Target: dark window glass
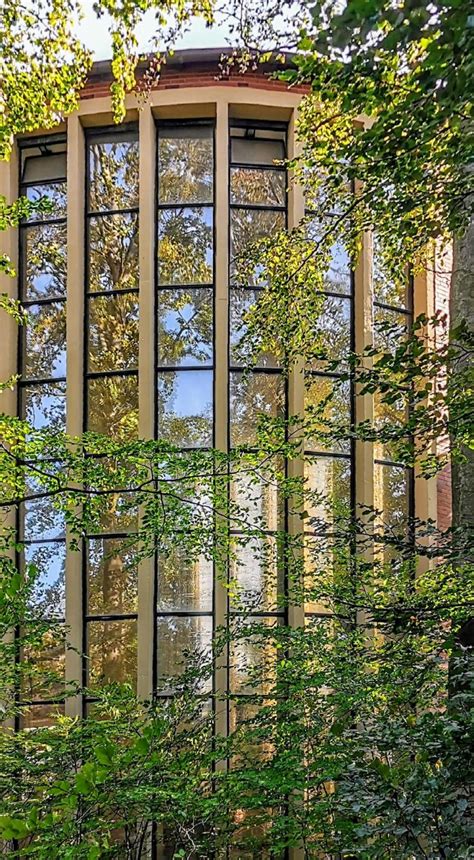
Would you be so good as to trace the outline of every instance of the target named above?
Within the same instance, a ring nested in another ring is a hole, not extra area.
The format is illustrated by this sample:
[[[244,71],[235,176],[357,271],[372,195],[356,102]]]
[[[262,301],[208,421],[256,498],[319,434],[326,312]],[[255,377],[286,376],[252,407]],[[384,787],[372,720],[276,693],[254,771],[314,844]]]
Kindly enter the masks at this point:
[[[251,131],[233,129],[231,133],[231,162],[235,164],[256,164],[274,166],[278,165],[285,157],[284,132],[267,132],[260,130],[252,135]]]
[[[22,260],[23,282],[23,300],[46,299],[65,297],[67,268],[66,263],[66,224],[37,224],[23,228],[22,233]]]
[[[184,207],[177,209],[161,209],[158,214],[158,285],[199,284],[211,284],[213,280],[213,210],[209,207],[195,208]]]
[[[66,377],[66,307],[64,302],[38,305],[29,306],[27,310],[28,321],[25,327],[24,367],[22,379]]]
[[[178,289],[176,290],[160,290],[158,294],[158,366],[166,366],[212,364],[213,356],[213,292],[209,289]]]
[[[89,256],[88,289],[92,292],[138,288],[139,284],[138,259],[138,217],[135,213],[125,214],[106,215],[89,219]]]
[[[158,431],[161,438],[179,447],[195,447],[212,445],[213,437],[213,375],[211,371],[193,371],[162,372],[158,374]]]
[[[184,126],[171,128],[160,128],[158,138],[158,160],[159,178],[158,187],[160,204],[173,203],[211,203],[213,199],[213,129],[209,126]]]
[[[139,149],[138,140],[121,138],[112,132],[110,135],[101,135],[99,140],[91,140],[89,147],[89,198],[88,205],[89,211],[98,211],[134,208],[138,206]]]
[[[35,145],[34,141],[21,152],[21,183],[47,184],[49,182],[66,178],[66,151],[64,143],[55,142],[51,140],[41,146]]]
[[[279,375],[273,374],[257,373],[244,375],[238,372],[232,372],[230,378],[230,404],[231,446],[245,445],[254,446],[257,442],[257,435],[259,415],[268,416],[274,418],[283,417],[285,410],[285,382]]]
[[[118,376],[96,378],[88,380],[88,419],[87,426],[88,430],[107,435],[115,441],[123,441],[138,437],[138,381],[136,376]]]
[[[103,371],[127,369],[132,369],[138,366],[138,321],[139,311],[137,294],[124,293],[116,295],[107,295],[89,298],[88,353],[88,371]]]
[[[59,716],[64,714],[64,704],[38,704],[34,705],[30,705],[22,709],[20,724],[22,729],[27,729],[44,728],[52,726],[56,724]]]
[[[87,624],[87,631],[88,657],[86,661],[88,672],[88,684],[92,689],[97,688],[109,683],[129,683],[135,690],[137,675],[137,621],[132,619],[111,621],[92,621]]]
[[[285,206],[286,200],[286,172],[264,169],[235,167],[230,170],[230,202],[234,204],[273,206]]]

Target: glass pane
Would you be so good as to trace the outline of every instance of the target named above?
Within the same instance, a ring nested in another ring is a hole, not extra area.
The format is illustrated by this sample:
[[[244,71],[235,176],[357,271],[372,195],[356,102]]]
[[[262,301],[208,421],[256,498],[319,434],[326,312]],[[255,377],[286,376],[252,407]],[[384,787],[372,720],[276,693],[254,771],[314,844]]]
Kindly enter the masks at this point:
[[[21,181],[24,183],[41,183],[66,178],[66,143],[50,140],[44,145],[33,144],[21,150],[21,158],[22,172]]]
[[[325,280],[325,288],[330,292],[345,293],[343,294],[352,295],[351,259],[346,249],[340,242],[336,242],[332,247],[331,252],[331,259]],[[309,240],[315,243],[319,241],[323,228],[320,221],[315,218],[307,222],[307,233]]]
[[[383,352],[393,355],[400,343],[407,338],[409,320],[407,315],[398,313],[395,311],[374,306],[374,342],[377,349]]]
[[[231,269],[234,281],[239,279],[239,266],[245,265],[248,256],[249,246],[253,243],[265,238],[273,237],[285,227],[285,213],[281,211],[274,211],[238,209],[233,209],[230,214],[231,224]],[[263,285],[259,278],[262,270],[256,264],[254,273],[250,278],[247,286]]]
[[[408,419],[408,411],[407,400],[398,396],[393,402],[387,402],[388,397],[392,398],[393,393],[388,392],[383,395],[377,390],[374,394],[374,419],[375,429],[382,432],[386,436],[385,440],[375,440],[374,445],[374,454],[377,459],[397,460],[399,458],[395,438],[404,443],[409,440],[409,434],[404,428]],[[393,440],[389,436],[393,436]]]
[[[64,542],[53,542],[25,545],[24,554],[26,574],[34,579],[34,585],[31,598],[31,605],[35,607],[43,617],[58,617],[63,618],[65,614],[65,569],[66,547]],[[30,568],[29,564],[35,567]]]
[[[393,277],[387,270],[383,258],[380,245],[376,237],[374,237],[373,247],[372,270],[374,298],[376,302],[403,308],[409,308],[411,303],[410,300],[410,287],[409,278],[407,277],[397,281]]]
[[[283,571],[282,560],[278,558],[277,542],[275,538],[271,536],[250,537],[246,535],[234,540],[234,550],[230,565],[230,580],[236,582],[231,587],[230,597],[232,607],[254,611],[273,611],[278,608],[276,600],[283,595]]]
[[[22,290],[24,299],[28,300],[64,297],[66,293],[66,276],[67,272],[66,255],[66,224],[38,224],[33,226],[26,227],[21,231],[22,247]]]
[[[238,634],[230,643],[229,653],[230,669],[230,689],[232,693],[249,694],[265,694],[271,691],[275,678],[277,652],[273,630],[280,621],[275,618],[265,618],[253,619],[249,618],[246,629]]]
[[[380,520],[383,528],[388,532],[392,532],[399,535],[405,533],[409,511],[409,493],[408,472],[405,468],[401,467],[376,463],[374,474],[374,506],[380,513]]]
[[[160,203],[211,203],[213,199],[213,129],[209,126],[159,129],[158,141],[158,187]]]
[[[199,447],[212,445],[213,435],[213,375],[211,371],[178,371],[158,373],[158,431],[161,438],[179,447]]]
[[[314,362],[314,369],[327,369],[327,361],[331,362],[338,361],[340,366],[330,369],[344,370],[351,347],[351,300],[332,296],[325,296],[320,315],[315,322],[314,331],[315,349],[321,350],[322,360]]]
[[[66,382],[51,382],[22,388],[23,413],[26,419],[36,431],[46,429],[57,432],[65,432],[66,418],[65,414],[66,406]]]
[[[124,540],[111,538],[100,538],[88,540],[88,559],[87,563],[88,573],[88,614],[124,614],[137,612],[137,569],[136,552],[131,548],[124,547]]]
[[[308,450],[321,451],[338,451],[348,453],[350,449],[350,441],[347,437],[350,431],[351,413],[351,391],[349,382],[323,376],[307,376],[305,380],[305,404],[306,446]]]
[[[87,631],[88,658],[86,662],[88,673],[88,685],[92,688],[97,688],[109,683],[123,683],[130,684],[135,690],[137,674],[137,620],[128,619],[113,621],[96,621],[88,622]]]
[[[202,555],[194,558],[190,556],[186,547],[182,548],[178,546],[170,548],[166,555],[162,552],[158,558],[158,584],[157,607],[158,611],[168,611],[172,610],[187,611],[212,611],[213,597],[213,562]]]
[[[63,697],[65,692],[65,662],[66,650],[64,625],[60,624],[42,634],[40,642],[30,643],[22,649],[21,698],[26,701]]]
[[[230,183],[230,202],[236,204],[267,205],[284,206],[286,202],[286,173],[282,171],[252,169],[246,168],[231,168]]]
[[[45,540],[65,536],[65,527],[64,514],[54,506],[57,497],[51,496],[36,499],[32,498],[23,504],[23,528],[25,537],[30,540]],[[45,463],[43,467],[43,471],[52,475],[51,480],[47,479],[38,480],[34,473],[27,474],[25,491],[27,496],[32,497],[46,492],[47,488],[52,490],[63,482],[60,476],[57,484],[54,479],[55,468]]]
[[[25,368],[21,378],[28,379],[66,376],[66,306],[64,302],[29,306],[27,310],[28,320],[25,331],[25,341],[24,352]]]
[[[99,211],[132,208],[138,205],[139,149],[138,140],[113,139],[113,133],[99,142],[89,143],[89,211]]]
[[[139,312],[138,296],[136,294],[127,293],[122,295],[112,295],[89,298],[88,302],[89,312],[88,341],[88,371],[104,371],[136,368],[138,364]]]
[[[255,364],[255,357],[252,353],[250,348],[241,346],[241,341],[246,331],[246,326],[243,320],[244,316],[258,301],[259,291],[251,290],[240,290],[230,289],[230,366],[276,367],[277,363],[275,357],[266,351],[258,353]]]
[[[160,290],[158,294],[158,366],[166,366],[212,364],[213,356],[213,292],[208,289],[180,289],[178,290]]]
[[[64,714],[64,705],[48,704],[44,705],[30,705],[23,710],[20,723],[21,728],[25,730],[39,728],[46,728],[55,725],[59,716]]]
[[[305,527],[310,530],[317,530],[323,523],[332,522],[335,517],[346,518],[350,516],[351,477],[351,464],[350,459],[325,457],[307,457],[304,464],[305,476],[305,509],[309,515],[305,522]]]
[[[256,138],[231,137],[231,162],[241,164],[254,164],[273,165],[285,158],[285,148],[283,139],[272,139],[264,140]]]
[[[157,617],[157,656],[158,684],[168,677],[177,679],[191,664],[203,669],[211,654],[212,630],[212,617]],[[212,686],[212,674],[209,678],[202,681],[199,685],[199,692],[209,691]]]
[[[132,439],[136,437],[138,432],[138,378],[134,376],[117,376],[93,379],[88,380],[88,416],[87,429],[110,437],[115,441]]]
[[[89,253],[88,290],[92,292],[139,288],[138,251],[138,216],[134,214],[117,214],[90,218],[89,223]]]
[[[207,207],[199,208],[182,207],[178,209],[160,210],[158,214],[158,285],[191,284],[211,284],[213,280],[213,210]]]
[[[282,520],[284,505],[284,501],[280,494],[279,481],[284,478],[284,471],[283,464],[272,471],[264,466],[250,462],[247,464],[244,459],[238,470],[233,476],[230,489],[230,497],[235,509],[231,508],[231,517],[235,515],[235,522],[230,524],[231,528],[238,530],[243,530],[243,522],[246,526],[260,528],[270,531],[275,531],[282,527]]]
[[[285,380],[277,374],[269,374],[261,373],[249,374],[244,377],[242,373],[235,372],[230,375],[230,415],[231,445],[255,445],[257,441],[257,435],[259,416],[283,417],[285,410]]]
[[[29,222],[36,221],[65,218],[67,213],[66,182],[58,182],[56,183],[48,183],[29,186],[23,191],[28,200],[35,203],[44,198],[50,202],[52,207],[50,212],[32,212],[28,220]]]

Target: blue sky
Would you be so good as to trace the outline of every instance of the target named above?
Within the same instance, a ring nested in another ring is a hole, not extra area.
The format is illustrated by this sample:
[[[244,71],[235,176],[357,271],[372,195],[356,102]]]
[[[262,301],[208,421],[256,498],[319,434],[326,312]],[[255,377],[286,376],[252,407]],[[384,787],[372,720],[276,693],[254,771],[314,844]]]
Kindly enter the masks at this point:
[[[108,32],[107,20],[105,16],[99,21],[93,11],[93,0],[83,0],[84,20],[78,25],[78,32],[85,44],[94,54],[96,60],[109,59],[111,54],[110,38]],[[176,42],[175,49],[192,48],[222,47],[228,43],[227,28],[221,24],[210,29],[206,28],[203,22],[197,19],[186,34]],[[138,31],[139,41],[139,49],[145,52],[149,47],[151,37],[155,34],[154,15],[146,15]]]

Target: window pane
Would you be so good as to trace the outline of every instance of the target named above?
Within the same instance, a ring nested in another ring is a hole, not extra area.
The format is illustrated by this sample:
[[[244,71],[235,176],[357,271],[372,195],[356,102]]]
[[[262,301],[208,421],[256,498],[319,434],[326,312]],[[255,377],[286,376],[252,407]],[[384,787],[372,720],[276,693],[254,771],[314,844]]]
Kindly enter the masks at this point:
[[[47,146],[48,154],[44,154],[38,145],[29,146],[21,152],[22,170],[22,174],[21,181],[25,183],[42,183],[57,179],[66,179],[66,146],[64,142],[60,142],[48,141]]]
[[[64,705],[58,704],[48,704],[44,705],[31,705],[23,710],[20,724],[22,729],[44,728],[55,725],[57,722],[59,715],[64,714]]]
[[[27,569],[27,574],[32,574],[34,579],[34,586],[31,599],[31,603],[40,613],[44,617],[65,617],[65,567],[66,545],[62,542],[27,544],[24,550],[25,566],[34,565],[34,570]]]
[[[40,430],[46,429],[57,432],[65,432],[66,386],[65,382],[51,382],[22,388],[23,413],[25,418],[35,430]]]
[[[87,629],[88,658],[86,662],[88,673],[88,685],[93,688],[99,688],[105,684],[112,683],[127,683],[136,689],[137,667],[137,624],[136,620],[127,619],[114,621],[96,621],[88,622]]]
[[[178,371],[158,373],[158,431],[161,438],[179,447],[196,447],[212,445],[213,435],[213,374],[209,371]]]
[[[66,182],[56,182],[28,186],[23,192],[30,202],[38,202],[41,198],[45,198],[52,204],[52,210],[49,212],[32,212],[28,220],[29,222],[36,221],[65,218],[67,213]]]
[[[351,301],[347,299],[326,295],[320,314],[315,323],[314,332],[315,347],[321,351],[322,359],[314,363],[314,369],[327,369],[327,361],[333,362],[337,360],[340,364],[335,370],[344,370],[347,365],[347,360],[351,347]]]
[[[158,611],[168,611],[172,610],[187,611],[212,611],[213,579],[213,562],[203,556],[191,557],[186,547],[181,548],[176,546],[171,548],[166,554],[162,553],[158,558],[158,588],[157,605]]]
[[[191,663],[201,667],[210,659],[212,635],[212,617],[157,617],[157,655],[158,683],[163,682],[165,677],[178,678]],[[210,690],[212,685],[211,676],[208,681],[201,683],[199,688],[201,692]]]
[[[24,535],[29,540],[44,540],[65,536],[64,514],[55,508],[54,504],[57,497],[51,496],[36,499],[32,498],[24,503],[23,508],[24,513],[23,520]],[[55,482],[54,478],[38,480],[34,473],[29,473],[26,479],[25,494],[30,497],[45,493],[49,489],[54,490],[55,486],[62,485],[64,478],[59,477],[58,483]],[[54,476],[55,469],[53,465],[44,462],[42,470]]]
[[[286,202],[286,173],[282,171],[252,169],[246,168],[231,168],[230,183],[230,202],[236,204],[267,205],[284,206]]]
[[[28,379],[66,376],[66,306],[64,302],[29,306],[27,310],[28,320],[25,330],[25,338],[24,357],[25,365],[23,379]]]
[[[404,429],[408,416],[408,411],[406,398],[399,397],[392,402],[387,402],[387,397],[392,395],[390,392],[385,393],[382,400],[382,394],[379,392],[374,392],[374,419],[375,429],[384,433],[396,435],[397,440],[404,442],[409,440],[409,434]],[[389,459],[397,460],[398,456],[396,443],[389,438],[383,440],[376,440],[374,443],[374,454],[377,459]]]
[[[337,451],[349,453],[350,449],[350,441],[347,437],[350,430],[351,412],[351,400],[350,383],[325,376],[307,376],[305,380],[305,404],[306,446],[308,450],[321,451]]]
[[[102,141],[89,143],[89,211],[98,211],[131,208],[138,206],[139,146],[137,140],[114,140],[113,134],[107,137],[103,136]]]
[[[230,410],[231,432],[231,445],[255,445],[257,441],[257,432],[259,415],[265,415],[275,418],[284,416],[285,406],[285,384],[283,379],[277,374],[254,373],[245,376],[241,373],[235,372],[230,375]]]
[[[54,697],[63,697],[65,692],[65,662],[66,650],[64,625],[60,624],[42,634],[39,642],[30,642],[22,650],[22,658],[23,669],[21,681],[21,698],[26,701],[37,699],[50,699]]]
[[[158,186],[160,203],[211,203],[213,198],[213,129],[209,126],[189,126],[178,128],[160,129],[158,141]]]
[[[383,352],[394,354],[396,350],[407,336],[409,319],[406,314],[401,314],[391,310],[374,306],[374,341],[376,348]]]
[[[89,219],[89,263],[88,290],[92,292],[138,288],[139,284],[138,255],[138,218],[136,214],[117,214],[115,215],[95,217]]]
[[[339,241],[332,246],[331,253],[331,261],[325,279],[325,288],[330,292],[343,293],[348,295],[352,294],[351,259],[346,249]],[[314,220],[310,220],[307,225],[307,234],[309,239],[313,242],[318,242],[320,238],[322,227],[318,219],[314,218]]]
[[[380,518],[383,529],[399,535],[405,533],[409,511],[409,492],[408,471],[403,467],[376,463],[374,477],[374,506],[380,513]]]
[[[158,214],[158,285],[191,284],[211,284],[213,280],[213,210],[207,207],[199,208],[182,207],[178,209],[160,210]]]
[[[208,289],[179,289],[177,290],[160,290],[158,294],[158,366],[166,366],[212,364],[213,356],[213,292]]]
[[[305,527],[310,530],[317,530],[325,523],[332,523],[335,517],[346,518],[350,516],[351,508],[350,504],[351,490],[351,463],[349,458],[315,457],[307,456],[304,464],[305,476],[305,509],[309,515],[305,522]]]
[[[401,281],[396,282],[387,270],[382,257],[380,243],[374,236],[372,263],[373,288],[375,301],[397,307],[406,308],[410,308],[410,288],[408,276]]]
[[[100,538],[88,540],[88,614],[124,614],[137,612],[137,570],[136,555],[133,549],[125,547],[123,540],[111,538]]]
[[[105,296],[89,298],[88,355],[88,371],[104,371],[124,369],[132,369],[138,367],[139,308],[137,295],[128,293],[121,295]]]
[[[265,238],[273,237],[285,227],[285,213],[281,211],[274,211],[238,209],[233,209],[230,214],[231,222],[231,270],[234,280],[238,278],[239,266],[245,265],[250,244]],[[248,286],[253,286],[257,284],[260,270],[256,265],[254,274],[250,279]]]
[[[256,138],[252,139],[247,139],[233,136],[231,139],[231,162],[241,164],[256,164],[273,165],[285,158],[285,148],[283,140],[273,139],[264,140]]]
[[[251,632],[239,632],[239,637],[230,642],[230,688],[231,692],[243,694],[264,694],[270,691],[274,682],[277,657],[273,628],[280,623],[278,619],[272,618],[260,618],[258,619],[249,619],[248,624],[257,629]]]
[[[87,430],[110,436],[114,441],[125,440],[136,438],[138,431],[138,377],[134,376],[117,376],[93,379],[88,380],[88,417]]]
[[[246,535],[234,540],[235,547],[230,565],[230,579],[235,581],[235,586],[231,590],[231,605],[235,608],[245,608],[254,611],[273,611],[278,608],[277,603],[278,598],[283,594],[283,570],[282,559],[278,559],[277,541],[273,536],[250,537]]]
[[[23,228],[21,232],[22,244],[23,298],[27,300],[52,298],[66,296],[66,224],[38,224],[33,226]]]
[[[273,367],[278,366],[275,357],[271,354],[267,352],[258,353],[255,366],[254,364],[254,357],[249,348],[243,349],[239,349],[239,345],[246,331],[246,326],[243,321],[243,317],[251,307],[257,304],[260,292],[255,290],[242,290],[230,289],[230,362],[231,366],[247,366],[251,365],[258,367]]]
[[[270,531],[275,531],[282,527],[282,519],[284,508],[284,501],[280,494],[278,481],[284,479],[284,467],[282,463],[271,471],[263,465],[255,464],[250,460],[247,465],[245,458],[232,478],[230,490],[230,497],[235,506],[235,523],[231,523],[231,527],[237,530],[243,530],[242,521],[247,526],[260,528]],[[230,516],[234,516],[233,509]]]

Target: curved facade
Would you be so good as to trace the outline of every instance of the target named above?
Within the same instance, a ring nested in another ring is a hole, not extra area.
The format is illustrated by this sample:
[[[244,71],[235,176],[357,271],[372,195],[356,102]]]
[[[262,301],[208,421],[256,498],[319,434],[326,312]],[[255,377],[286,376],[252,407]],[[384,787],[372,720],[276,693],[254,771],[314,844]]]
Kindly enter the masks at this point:
[[[124,124],[112,126],[108,64],[98,64],[83,94],[79,110],[56,130],[19,141],[10,165],[1,167],[2,186],[7,197],[49,195],[55,204],[54,216],[28,222],[7,237],[7,252],[18,261],[18,281],[1,288],[15,293],[28,308],[30,320],[17,352],[15,326],[5,323],[2,377],[21,371],[18,391],[3,394],[4,410],[28,417],[36,427],[53,426],[79,436],[85,429],[108,433],[117,439],[164,438],[183,449],[212,446],[224,451],[243,445],[253,448],[258,410],[281,416],[304,411],[305,397],[317,402],[329,392],[333,377],[317,368],[307,372],[307,388],[300,373],[286,380],[270,355],[248,377],[233,347],[242,312],[257,295],[255,283],[241,290],[233,282],[232,260],[257,238],[297,224],[306,212],[303,196],[279,161],[296,153],[295,120],[303,88],[290,89],[261,72],[220,78],[216,52],[177,53],[145,103],[128,95]],[[80,553],[67,550],[64,523],[50,511],[30,504],[18,523],[25,546],[25,559],[44,563],[48,608],[67,622],[72,648],[45,657],[63,665],[67,679],[99,684],[101,679],[130,681],[147,698],[161,674],[171,674],[185,647],[207,644],[228,613],[228,597],[207,560],[190,563],[184,558],[146,559],[136,568],[117,545],[133,524],[112,507],[103,520],[101,532],[85,539]],[[353,508],[357,503],[383,509],[398,524],[415,511],[421,517],[436,518],[436,488],[431,481],[420,481],[393,461],[390,450],[365,441],[322,448],[317,439],[307,439],[305,466],[311,486]],[[434,275],[418,276],[402,295],[392,295],[373,273],[371,236],[366,235],[354,272],[345,254],[336,248],[319,326],[336,354],[349,346],[359,351],[372,342],[375,319],[397,322],[402,336],[414,314],[434,312],[437,299]],[[263,538],[271,557],[282,511],[272,492],[263,485],[256,489],[255,508],[266,524]],[[348,383],[337,407],[358,421],[372,418],[378,407],[368,395],[359,398]],[[246,547],[235,574],[251,587],[263,586],[264,571],[255,569],[250,546]],[[225,666],[216,670],[215,689],[239,691],[239,673]],[[289,622],[297,625],[322,610],[312,605],[289,608]],[[46,697],[31,707],[31,723],[47,721],[51,709]],[[67,712],[79,715],[87,705],[79,695],[66,701]],[[219,728],[225,732],[236,714],[218,714]],[[274,624],[284,614],[271,610],[263,614]],[[298,475],[304,466],[293,461],[288,468]]]

